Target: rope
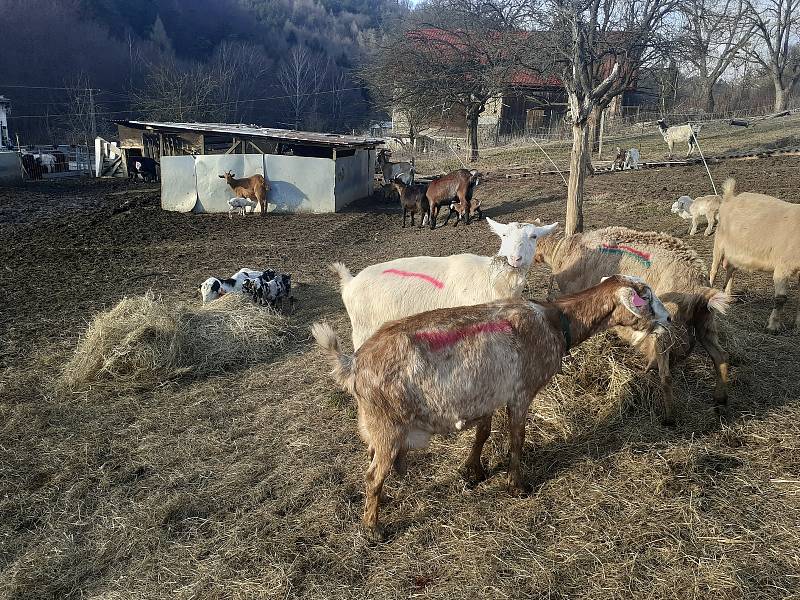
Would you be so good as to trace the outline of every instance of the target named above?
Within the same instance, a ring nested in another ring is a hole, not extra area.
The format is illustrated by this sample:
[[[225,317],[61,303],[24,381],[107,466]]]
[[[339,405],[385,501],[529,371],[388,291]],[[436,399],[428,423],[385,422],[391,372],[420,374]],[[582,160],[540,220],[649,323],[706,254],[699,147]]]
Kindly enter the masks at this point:
[[[696,137],[694,129],[692,127],[691,123],[689,123],[692,134],[692,136],[700,154],[701,159],[704,165],[711,183],[715,195],[718,195],[717,189],[714,182],[713,178],[711,175],[710,170],[698,141]]]
[[[448,142],[445,142],[447,146],[456,157],[459,161],[464,169],[467,169],[467,166],[461,158],[450,145]]]
[[[568,184],[563,174],[556,164],[552,159],[546,152],[542,146],[534,139],[533,140],[539,149],[543,152],[550,162],[554,167],[561,177],[566,187],[568,187]]]

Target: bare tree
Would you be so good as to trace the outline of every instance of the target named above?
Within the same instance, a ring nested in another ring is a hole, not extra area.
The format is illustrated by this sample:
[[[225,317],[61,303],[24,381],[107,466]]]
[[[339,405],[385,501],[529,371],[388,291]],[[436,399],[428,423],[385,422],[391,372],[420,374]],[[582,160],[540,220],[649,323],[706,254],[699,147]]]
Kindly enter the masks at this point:
[[[320,60],[303,47],[295,47],[290,53],[287,59],[281,66],[278,72],[277,80],[281,88],[286,95],[286,100],[289,107],[294,129],[298,129],[303,121],[303,117],[314,101],[317,94],[323,89],[327,74],[328,65]]]
[[[215,93],[216,101],[220,108],[219,120],[239,122],[252,111],[252,98],[263,95],[265,76],[270,72],[271,62],[262,48],[250,43],[241,43],[223,42],[217,49],[209,65],[217,82]]]
[[[218,100],[219,81],[215,69],[199,64],[179,64],[175,59],[171,58],[157,64],[148,65],[144,85],[132,94],[135,107],[150,119],[162,121],[215,121],[224,112]]]
[[[703,107],[708,113],[713,113],[715,108],[714,85],[737,58],[750,40],[754,30],[754,25],[745,18],[748,8],[746,0],[684,0],[680,10],[685,23],[685,33],[680,40],[679,54],[695,69],[700,85]]]
[[[800,0],[746,0],[748,8],[748,17],[754,27],[755,35],[759,42],[758,46],[750,50],[749,57],[766,71],[772,82],[775,90],[774,111],[779,112],[785,110],[789,96],[800,78],[800,52],[797,45],[800,22]]]
[[[97,121],[96,117],[97,109],[95,102],[97,90],[91,89],[89,79],[86,73],[82,72],[64,84],[67,101],[67,107],[65,111],[69,116],[60,120],[59,125],[69,142],[76,144],[93,145],[97,130]]]
[[[640,70],[663,58],[669,31],[665,18],[676,9],[678,0],[544,0],[533,15],[534,23],[545,33],[527,36],[529,48],[526,56],[528,65],[560,74],[566,90],[573,141],[571,153],[565,229],[568,235],[583,229],[583,202],[585,177],[588,169],[592,135],[602,112],[615,98],[633,87]],[[554,58],[550,64],[543,58],[548,56]]]
[[[455,108],[463,112],[467,128],[469,160],[477,160],[479,155],[478,144],[479,119],[489,101],[500,96],[518,67],[514,51],[514,36],[519,34],[518,25],[526,3],[519,0],[431,0],[405,22],[393,27],[393,34],[389,35],[374,48],[362,72],[362,77],[368,84],[374,95],[384,99],[403,113],[421,116],[433,106],[439,111]]]

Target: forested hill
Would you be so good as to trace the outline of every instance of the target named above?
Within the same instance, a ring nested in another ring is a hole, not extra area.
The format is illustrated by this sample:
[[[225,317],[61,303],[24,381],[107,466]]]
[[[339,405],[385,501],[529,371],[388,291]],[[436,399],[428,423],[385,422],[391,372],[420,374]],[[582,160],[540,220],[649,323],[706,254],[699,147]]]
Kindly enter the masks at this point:
[[[86,100],[76,90],[89,87],[101,90],[94,99],[101,127],[113,118],[136,117],[209,120],[238,120],[268,125],[348,130],[367,121],[370,108],[364,93],[350,75],[366,42],[379,31],[381,24],[404,11],[405,0],[138,0],[134,3],[117,0],[5,0],[0,3],[0,19],[5,33],[0,39],[0,86],[29,86],[0,88],[0,93],[13,100],[11,131],[22,134],[23,142],[44,142],[66,137],[87,137],[81,113]]]
[[[284,52],[299,44],[318,50],[341,54],[347,61],[349,52],[357,48],[364,35],[379,27],[386,17],[400,11],[397,0],[144,0],[131,3],[114,0],[81,0],[81,17],[101,24],[118,37],[125,37],[129,31],[140,39],[148,39],[152,37],[156,20],[160,18],[176,53],[183,58],[203,60],[208,58],[221,42],[235,40],[256,42],[276,53]]]

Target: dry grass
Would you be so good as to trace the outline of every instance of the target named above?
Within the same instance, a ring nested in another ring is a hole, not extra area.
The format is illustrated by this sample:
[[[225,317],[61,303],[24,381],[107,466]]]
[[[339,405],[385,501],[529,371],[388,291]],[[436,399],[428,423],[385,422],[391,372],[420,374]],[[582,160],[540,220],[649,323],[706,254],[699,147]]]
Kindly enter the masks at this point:
[[[66,388],[73,391],[101,386],[114,388],[151,386],[155,383],[190,375],[197,377],[221,372],[233,365],[247,366],[281,351],[291,332],[286,318],[271,309],[256,307],[241,294],[230,294],[204,306],[169,303],[149,293],[143,296],[125,298],[112,308],[96,315],[80,339],[73,356],[65,366],[61,381]]]
[[[673,370],[678,427],[661,428],[659,382],[654,374],[641,375],[639,356],[606,334],[583,343],[531,407],[522,465],[530,493],[511,498],[505,487],[506,421],[499,413],[483,456],[490,479],[473,489],[456,473],[471,444],[471,434],[435,438],[428,449],[411,453],[407,478],[389,477],[382,516],[390,540],[371,546],[360,533],[366,454],[357,433],[352,399],[333,385],[324,356],[309,342],[306,327],[323,316],[347,340],[350,326],[325,264],[341,258],[354,270],[389,256],[462,251],[493,252],[497,242],[479,226],[435,231],[400,230],[396,215],[367,210],[341,215],[277,217],[274,222],[135,212],[129,229],[93,232],[102,242],[133,238],[143,229],[162,232],[129,251],[113,274],[138,264],[141,272],[163,270],[164,256],[177,257],[172,279],[159,278],[166,301],[147,300],[122,311],[129,324],[99,337],[100,350],[52,317],[32,340],[39,350],[16,357],[0,374],[0,597],[9,599],[92,598],[107,600],[173,599],[354,598],[728,599],[800,599],[800,396],[798,332],[769,337],[762,330],[772,303],[769,276],[742,274],[735,285],[743,298],[721,322],[722,339],[732,356],[731,413],[721,422],[711,409],[714,377],[710,359],[700,350]],[[180,328],[206,310],[178,308],[178,298],[195,298],[195,281],[231,265],[212,262],[229,255],[267,263],[256,244],[241,251],[241,239],[258,240],[272,235],[305,277],[297,315],[282,338],[282,319],[247,305],[245,314],[267,319],[260,343],[235,359],[225,353],[200,367],[218,331],[241,331],[244,322],[194,328],[174,360],[167,351]],[[687,229],[667,211],[674,196],[703,183],[700,168],[617,175],[591,180],[586,214],[592,225],[626,224],[651,229]],[[563,195],[534,182],[502,182],[486,184],[487,213],[502,220],[562,218]],[[797,163],[784,159],[734,164],[732,174],[752,188],[796,198]],[[83,393],[58,393],[66,364],[75,359],[76,344],[87,350],[93,402]],[[110,307],[128,290],[117,276],[95,282]],[[144,305],[146,326],[129,353],[114,351],[139,326]],[[102,307],[76,309],[69,288],[62,289],[64,309],[89,317]],[[530,296],[541,297],[547,273],[538,269],[530,275]],[[685,238],[708,261],[710,238]],[[75,276],[109,271],[107,265],[91,263]],[[222,227],[253,227],[239,235],[219,235]],[[185,264],[197,265],[192,282],[185,275]],[[36,284],[20,277],[8,289]],[[290,250],[286,235],[299,230]],[[44,261],[49,238],[39,248]],[[37,310],[29,322],[48,316]]]
[[[698,137],[699,143],[704,155],[711,156],[735,150],[793,146],[800,145],[800,114],[757,122],[749,128],[735,127],[725,122],[717,122],[704,125]],[[555,161],[559,169],[568,171],[571,139],[539,143],[541,148],[531,143],[524,143],[486,149],[481,152],[481,160],[473,166],[486,172],[505,171],[512,167],[511,172],[551,170],[552,166],[542,149]],[[635,126],[605,137],[603,159],[610,162],[613,158],[615,146],[639,149],[643,161],[659,161],[665,159],[668,149],[654,122],[645,126]],[[416,167],[420,173],[440,173],[463,167],[462,162],[449,150],[417,156]],[[687,150],[687,146],[675,147],[675,159],[683,158]],[[595,164],[602,164],[602,160],[595,158]]]

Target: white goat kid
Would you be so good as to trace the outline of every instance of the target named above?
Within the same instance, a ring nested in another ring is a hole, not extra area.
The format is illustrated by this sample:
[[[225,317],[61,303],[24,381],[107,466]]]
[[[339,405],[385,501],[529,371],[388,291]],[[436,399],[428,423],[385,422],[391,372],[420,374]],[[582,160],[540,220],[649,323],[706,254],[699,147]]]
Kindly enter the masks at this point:
[[[626,151],[623,167],[623,170],[629,170],[631,169],[636,170],[640,170],[640,151],[636,148],[631,148]]]
[[[556,229],[557,223],[545,226],[539,222],[502,224],[487,218],[487,222],[496,235],[501,238],[501,245],[496,257],[462,254],[443,257],[422,256],[399,259],[366,267],[355,278],[343,263],[333,263],[331,270],[339,275],[342,298],[351,321],[353,343],[356,350],[385,322],[436,309],[479,304],[495,300],[521,297],[539,237],[547,235]]]
[[[707,225],[704,235],[709,236],[712,234],[714,226],[717,221],[717,217],[720,205],[721,197],[717,195],[709,195],[693,199],[688,196],[682,196],[672,205],[671,212],[686,220],[691,220],[691,225],[688,234],[695,235],[699,228],[701,216],[707,220]]]
[[[229,218],[232,218],[232,214],[235,210],[244,217],[246,214],[246,209],[250,208],[252,213],[257,205],[257,203],[246,198],[238,197],[228,199],[229,210],[228,212]]]
[[[203,304],[207,303],[218,298],[227,293],[236,292],[240,292],[245,281],[259,278],[264,272],[251,269],[243,268],[236,272],[232,277],[223,279],[212,277],[207,278],[200,286],[200,292]]]

